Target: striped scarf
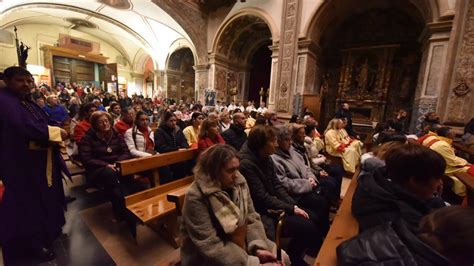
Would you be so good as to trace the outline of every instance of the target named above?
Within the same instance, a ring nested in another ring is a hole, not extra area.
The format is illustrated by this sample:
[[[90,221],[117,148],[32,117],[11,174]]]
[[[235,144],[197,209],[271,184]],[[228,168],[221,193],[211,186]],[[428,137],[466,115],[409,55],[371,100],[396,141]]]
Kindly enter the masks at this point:
[[[214,181],[208,176],[200,176],[196,181],[202,192],[208,197],[211,207],[216,218],[219,222],[226,234],[231,234],[240,226],[245,224],[248,213],[249,192],[243,176],[239,173],[237,173],[238,176],[232,189],[232,197],[226,192],[222,190],[220,182]]]

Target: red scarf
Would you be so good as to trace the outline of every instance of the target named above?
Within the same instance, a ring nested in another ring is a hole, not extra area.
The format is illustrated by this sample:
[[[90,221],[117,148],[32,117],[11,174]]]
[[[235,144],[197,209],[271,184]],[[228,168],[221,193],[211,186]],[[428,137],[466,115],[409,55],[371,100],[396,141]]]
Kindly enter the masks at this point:
[[[152,139],[150,138],[148,128],[143,129],[139,128],[138,128],[141,133],[143,134],[145,141],[145,145],[146,151],[153,150],[154,148],[154,144]]]

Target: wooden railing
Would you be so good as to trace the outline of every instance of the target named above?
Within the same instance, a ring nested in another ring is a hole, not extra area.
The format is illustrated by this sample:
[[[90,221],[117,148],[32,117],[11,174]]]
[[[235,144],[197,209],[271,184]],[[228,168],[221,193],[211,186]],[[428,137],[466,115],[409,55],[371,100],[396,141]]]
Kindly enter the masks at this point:
[[[357,178],[359,174],[359,170],[357,170],[353,177],[334,220],[325,239],[319,252],[314,265],[317,266],[334,266],[338,265],[336,251],[337,246],[344,241],[356,236],[359,232],[359,226],[358,222],[352,214],[352,199],[357,186]]]

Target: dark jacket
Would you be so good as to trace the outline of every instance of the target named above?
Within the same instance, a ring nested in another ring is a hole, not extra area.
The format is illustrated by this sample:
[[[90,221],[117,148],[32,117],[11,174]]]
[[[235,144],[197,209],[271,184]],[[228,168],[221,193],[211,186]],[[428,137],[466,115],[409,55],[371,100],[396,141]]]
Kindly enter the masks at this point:
[[[436,251],[416,237],[407,227],[401,219],[396,222],[392,223],[391,222],[380,225],[364,232],[351,239],[344,242],[337,247],[337,251],[338,265],[407,265],[440,266],[449,265],[448,260]]]
[[[189,148],[189,146],[184,135],[182,131],[179,127],[175,127],[173,130],[164,124],[159,126],[155,132],[154,136],[155,144],[155,150],[160,153],[165,153],[177,150],[181,148]]]
[[[92,172],[109,164],[114,164],[118,161],[124,160],[132,158],[127,146],[122,136],[114,130],[112,130],[113,134],[109,143],[99,138],[93,128],[90,128],[82,139],[79,148],[79,153],[81,160],[85,167],[88,174],[91,174]],[[109,146],[113,150],[111,152],[106,151]]]
[[[269,210],[282,210],[289,214],[293,214],[294,212],[295,201],[287,192],[276,176],[275,167],[271,158],[259,159],[254,151],[250,150],[246,142],[242,147],[240,153],[241,160],[240,165],[240,172],[245,178],[247,182],[255,209],[261,216],[261,220],[265,228],[266,234],[269,239],[274,240],[275,238],[275,226],[277,222],[277,216],[269,212]]]
[[[233,147],[238,151],[239,151],[247,139],[247,135],[244,130],[243,128],[234,124],[231,124],[229,129],[228,129],[222,133],[222,137],[224,138],[225,142]]]
[[[434,204],[427,202],[423,202],[412,195],[396,184],[385,178],[385,168],[381,168],[372,172],[368,172],[360,176],[358,181],[358,185],[352,200],[352,211],[359,223],[360,229],[362,231],[387,222],[402,219],[406,222],[409,228],[413,231],[417,230],[421,218],[430,212]]]
[[[50,119],[59,123],[63,123],[68,117],[68,113],[64,105],[59,104],[55,106],[51,106],[47,104],[47,105],[44,106],[44,110],[48,113]]]
[[[252,152],[245,142],[240,152],[241,159],[240,166],[240,171],[246,179],[247,181],[256,210],[260,213],[267,213],[267,210],[283,210],[291,215],[294,209],[295,201],[287,192],[277,177],[274,164],[271,158],[259,159],[253,151]]]
[[[342,108],[336,112],[336,113],[335,117],[338,118],[343,119],[343,118],[347,119],[347,125],[346,130],[349,135],[353,137],[357,136],[357,133],[353,130],[352,119],[352,115],[350,110],[346,110]]]

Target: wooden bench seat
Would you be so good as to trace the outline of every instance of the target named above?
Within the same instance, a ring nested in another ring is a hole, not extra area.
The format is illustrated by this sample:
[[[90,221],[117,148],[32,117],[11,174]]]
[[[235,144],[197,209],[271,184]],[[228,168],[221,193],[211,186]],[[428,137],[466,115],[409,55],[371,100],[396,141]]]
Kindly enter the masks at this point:
[[[176,203],[168,200],[168,194],[174,195],[178,204],[182,205],[184,201],[184,196],[189,186],[193,181],[193,176],[189,176],[160,186],[158,168],[181,162],[187,161],[196,158],[198,154],[197,149],[188,149],[141,158],[134,159],[117,162],[117,167],[121,175],[130,175],[140,173],[146,171],[151,171],[154,173],[151,182],[152,188],[125,197],[125,203],[126,207],[136,218],[140,223],[145,224],[154,230],[175,248],[179,246],[176,236],[178,229],[177,217],[178,213]],[[181,204],[180,197],[183,197]],[[133,230],[131,234],[136,234]],[[158,184],[156,187],[155,182]]]
[[[181,188],[177,190],[171,191],[167,196],[168,201],[169,201],[175,204],[178,215],[181,215],[186,193],[188,192],[189,186],[186,186]],[[181,265],[180,250],[181,249],[176,249],[171,253],[167,255],[164,259],[160,261],[158,265],[161,266],[172,266]]]
[[[179,216],[180,214],[181,216],[181,211],[183,207],[185,198],[185,196],[189,188],[189,186],[186,186],[172,191],[167,194],[167,200],[170,202],[174,203],[177,211]]]
[[[168,195],[179,195],[182,191],[186,191],[189,186],[193,181],[193,177],[189,176],[173,182],[136,193],[125,198],[126,206],[141,222],[146,223],[176,211],[176,203],[168,201]],[[183,203],[184,201],[184,194],[183,196]],[[176,192],[179,194],[174,194]]]
[[[359,226],[358,222],[352,214],[352,199],[357,186],[357,180],[360,170],[357,170],[353,177],[334,220],[324,241],[316,259],[314,265],[319,266],[334,266],[338,265],[337,261],[336,248],[343,242],[355,236],[359,233]]]

